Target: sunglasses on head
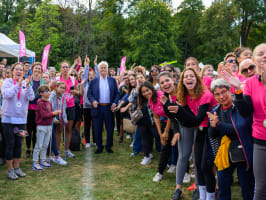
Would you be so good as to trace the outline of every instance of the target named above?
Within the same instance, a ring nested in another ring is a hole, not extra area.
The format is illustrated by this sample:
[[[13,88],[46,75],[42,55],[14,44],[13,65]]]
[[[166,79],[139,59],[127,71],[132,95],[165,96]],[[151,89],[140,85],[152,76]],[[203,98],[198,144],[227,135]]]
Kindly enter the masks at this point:
[[[256,66],[254,64],[250,64],[252,65],[249,65],[249,67],[241,70],[241,73],[244,74],[248,73],[248,70],[253,71],[254,70]]]
[[[153,69],[153,70],[150,71],[152,72],[158,72],[158,70],[157,69]]]
[[[69,66],[62,66],[62,68],[69,68]]]
[[[235,59],[231,59],[227,61],[227,63],[231,63],[235,62]]]

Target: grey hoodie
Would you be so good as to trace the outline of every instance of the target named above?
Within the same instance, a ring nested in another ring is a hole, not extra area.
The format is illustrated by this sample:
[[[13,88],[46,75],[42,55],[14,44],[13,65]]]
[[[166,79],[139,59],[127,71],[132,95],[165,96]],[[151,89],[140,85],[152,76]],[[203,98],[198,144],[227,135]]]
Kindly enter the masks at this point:
[[[50,96],[49,99],[50,103],[51,101],[52,107],[52,112],[54,112],[56,110],[61,110],[61,114],[60,114],[56,116],[55,116],[53,120],[59,120],[61,123],[61,119],[62,117],[63,121],[67,121],[66,109],[67,107],[66,103],[66,99],[64,97],[64,95],[63,95],[58,99],[56,95],[56,91],[53,91]],[[63,104],[63,109],[62,107]],[[63,112],[63,117],[62,115]]]

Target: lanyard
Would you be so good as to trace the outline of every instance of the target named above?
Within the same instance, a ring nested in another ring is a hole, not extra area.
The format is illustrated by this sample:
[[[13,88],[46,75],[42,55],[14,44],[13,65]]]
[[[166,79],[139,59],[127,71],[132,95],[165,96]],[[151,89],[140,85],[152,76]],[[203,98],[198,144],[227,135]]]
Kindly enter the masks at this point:
[[[21,86],[17,95],[18,101],[20,98],[20,97],[22,90],[22,86]],[[15,84],[16,86],[16,81],[13,79],[14,86]]]

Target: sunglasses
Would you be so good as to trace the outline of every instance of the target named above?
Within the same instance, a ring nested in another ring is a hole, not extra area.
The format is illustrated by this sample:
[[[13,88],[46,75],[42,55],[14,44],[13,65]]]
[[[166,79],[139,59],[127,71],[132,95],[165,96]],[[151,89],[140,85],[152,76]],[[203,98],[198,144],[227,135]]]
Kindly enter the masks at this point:
[[[252,64],[250,65],[249,66],[249,67],[241,70],[242,75],[243,74],[247,74],[249,69],[249,71],[253,71],[254,70],[256,66]]]
[[[152,72],[158,72],[158,70],[157,69],[153,69],[153,70],[150,71]]]
[[[140,70],[135,70],[136,73],[142,73],[142,71]]]
[[[172,71],[170,68],[169,70],[165,70],[163,71],[172,72]]]
[[[69,66],[63,66],[60,68],[69,68]]]
[[[49,93],[50,91],[49,90],[45,90],[45,91],[42,92],[44,93]]]
[[[71,76],[76,76],[76,74],[71,74]]]
[[[230,59],[232,60],[228,60],[227,63],[231,63],[235,62],[235,59]]]

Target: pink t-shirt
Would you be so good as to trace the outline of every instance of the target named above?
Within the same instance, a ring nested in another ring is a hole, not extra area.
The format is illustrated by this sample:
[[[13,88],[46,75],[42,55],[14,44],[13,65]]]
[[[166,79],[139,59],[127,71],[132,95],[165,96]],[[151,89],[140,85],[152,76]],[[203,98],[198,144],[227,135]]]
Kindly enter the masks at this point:
[[[253,123],[252,128],[253,126],[253,132],[252,134],[254,138],[262,140],[266,140],[266,128],[263,123],[266,118],[266,90],[262,82],[259,80],[257,75],[256,75],[248,79],[247,79],[245,86],[244,93],[244,94],[250,96],[253,104],[253,110],[254,108],[253,117]]]
[[[149,104],[152,111],[156,114],[160,116],[162,116],[168,118],[165,114],[163,107],[163,106],[160,100],[161,96],[162,96],[165,94],[161,91],[160,90],[156,91],[157,93],[157,99],[156,103],[153,103],[151,99],[149,99]],[[175,102],[176,102],[176,96],[171,96],[172,101]]]
[[[208,76],[204,76],[202,80],[205,86],[210,90],[211,85],[212,81],[212,78]]]
[[[217,103],[213,95],[210,91],[206,89],[203,93],[199,99],[191,99],[189,94],[188,96],[187,94],[186,98],[187,104],[188,106],[195,115],[197,116],[199,106],[203,105],[207,103],[210,103],[208,111],[209,110],[214,106],[217,104]],[[208,118],[206,113],[206,117],[205,115],[204,119],[200,125],[200,126],[205,127],[209,126],[208,125]]]
[[[71,78],[70,76],[68,79],[69,80],[64,80],[64,78],[62,77],[60,77],[60,81],[65,82],[66,86],[66,91],[65,89],[64,95],[66,100],[67,108],[74,107],[75,105],[75,99],[73,95],[71,94],[70,93],[70,89],[72,86],[76,87],[78,83],[76,80],[77,79],[73,79],[75,80],[75,84],[74,86]]]

